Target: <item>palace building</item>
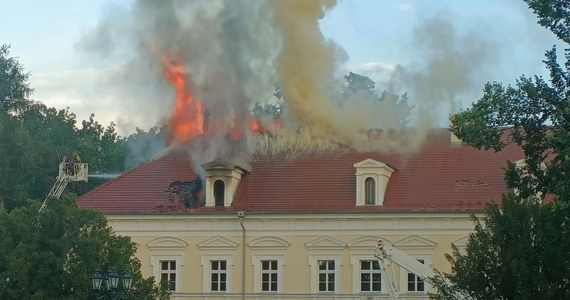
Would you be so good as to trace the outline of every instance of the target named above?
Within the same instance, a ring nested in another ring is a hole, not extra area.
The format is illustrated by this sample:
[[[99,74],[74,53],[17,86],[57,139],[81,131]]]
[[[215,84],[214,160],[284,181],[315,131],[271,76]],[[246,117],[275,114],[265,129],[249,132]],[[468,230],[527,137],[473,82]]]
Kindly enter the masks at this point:
[[[80,198],[79,205],[99,210],[105,214],[111,227],[119,234],[131,237],[138,245],[137,255],[141,262],[143,275],[169,281],[173,299],[319,299],[387,299],[386,278],[382,278],[374,253],[376,242],[381,239],[421,262],[441,271],[449,271],[450,267],[444,255],[451,252],[451,245],[463,248],[474,225],[469,216],[482,214],[486,204],[491,201],[499,202],[506,190],[503,169],[507,161],[516,161],[522,158],[521,150],[512,145],[500,152],[477,150],[463,145],[445,130],[431,132],[418,152],[403,154],[364,153],[342,150],[316,153],[306,152],[292,156],[255,154],[249,159],[221,158],[202,164],[203,174],[197,175],[187,150],[174,150],[138,166]],[[429,283],[399,265],[391,264],[390,269],[402,299],[428,299]]]

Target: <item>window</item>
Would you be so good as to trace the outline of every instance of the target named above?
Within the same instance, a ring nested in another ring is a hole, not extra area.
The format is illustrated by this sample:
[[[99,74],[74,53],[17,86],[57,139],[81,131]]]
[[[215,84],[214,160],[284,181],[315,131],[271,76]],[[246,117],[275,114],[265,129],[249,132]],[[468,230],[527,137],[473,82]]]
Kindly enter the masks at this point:
[[[381,291],[381,273],[380,266],[377,260],[360,260],[360,292],[374,292]]]
[[[261,292],[277,292],[278,288],[278,260],[261,260]]]
[[[214,192],[215,206],[224,206],[225,186],[225,184],[223,180],[216,180],[214,183]]]
[[[368,177],[365,181],[365,204],[369,205],[370,204],[375,204],[376,196],[376,183],[374,179],[370,177]]]
[[[151,259],[152,273],[154,277],[161,282],[168,282],[168,290],[176,292],[180,292],[181,284],[179,283],[184,281],[183,275],[183,267],[184,263],[183,260],[182,255],[151,255]]]
[[[424,280],[415,274],[410,272],[408,272],[407,277],[407,288],[409,292],[425,292],[425,287]],[[423,259],[416,259],[423,264],[425,264],[425,260]]]
[[[340,283],[341,281],[340,272],[342,264],[342,255],[309,255],[309,260],[311,283],[311,293],[315,294],[318,293],[338,293],[340,290]]]
[[[318,292],[335,292],[335,260],[318,260],[318,287],[319,285]]]
[[[160,262],[159,260],[160,268],[160,277],[161,283],[168,283],[168,290],[173,291],[176,289],[176,261],[174,260],[161,260]]]
[[[253,293],[283,293],[284,280],[283,271],[285,264],[285,257],[281,255],[252,255],[253,274]]]
[[[210,263],[210,275],[211,281],[210,279],[211,284],[210,290],[213,292],[225,292],[227,285],[227,262],[224,260],[211,260]]]
[[[202,277],[202,289],[205,293],[209,292],[214,293],[232,293],[232,276],[231,278],[233,263],[233,256],[229,255],[201,255]]]

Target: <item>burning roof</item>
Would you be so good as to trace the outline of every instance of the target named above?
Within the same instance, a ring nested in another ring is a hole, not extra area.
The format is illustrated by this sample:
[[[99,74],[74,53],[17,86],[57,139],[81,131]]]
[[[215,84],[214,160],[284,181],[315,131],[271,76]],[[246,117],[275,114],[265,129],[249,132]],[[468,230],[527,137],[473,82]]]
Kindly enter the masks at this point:
[[[192,169],[191,155],[185,150],[173,151],[162,157],[142,164],[79,199],[79,205],[99,209],[106,213],[158,213],[162,211],[193,212],[203,212],[224,210],[271,211],[432,211],[463,211],[482,210],[488,201],[499,201],[502,193],[507,192],[504,182],[503,168],[507,160],[516,161],[522,155],[519,149],[510,146],[498,153],[468,148],[470,147],[451,147],[449,132],[443,130],[433,132],[419,152],[406,154],[385,154],[369,152],[358,152],[346,149],[326,152],[304,152],[293,156],[258,153],[252,156],[250,172],[246,172],[242,177],[231,207],[185,207],[170,200],[168,191],[173,182],[192,182],[199,176]],[[355,205],[355,170],[352,164],[369,158],[385,163],[396,170],[387,188],[384,205],[359,207]]]

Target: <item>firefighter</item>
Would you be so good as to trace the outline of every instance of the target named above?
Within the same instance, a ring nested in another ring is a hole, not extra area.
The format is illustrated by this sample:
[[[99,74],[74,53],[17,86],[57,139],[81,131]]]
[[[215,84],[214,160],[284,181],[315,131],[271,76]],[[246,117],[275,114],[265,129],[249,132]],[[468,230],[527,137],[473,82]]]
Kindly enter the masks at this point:
[[[79,172],[79,163],[81,163],[81,158],[78,153],[79,152],[74,152],[72,156],[70,167],[71,167],[71,171],[72,171],[70,175],[77,175]]]
[[[67,156],[65,154],[62,159],[62,163],[63,165],[62,169],[65,174],[68,175],[69,173],[69,160]]]
[[[81,159],[78,153],[76,152],[74,152],[73,157],[74,162],[77,163],[81,163]]]

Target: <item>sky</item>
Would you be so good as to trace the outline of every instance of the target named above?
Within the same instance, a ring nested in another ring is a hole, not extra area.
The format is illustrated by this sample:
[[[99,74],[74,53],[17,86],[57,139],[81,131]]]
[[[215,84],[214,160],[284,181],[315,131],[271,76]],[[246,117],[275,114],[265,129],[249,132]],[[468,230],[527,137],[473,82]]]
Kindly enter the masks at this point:
[[[426,92],[426,85],[448,85],[443,90],[456,100],[444,110],[456,111],[467,108],[480,97],[484,82],[496,81],[511,84],[521,75],[547,75],[542,63],[544,52],[558,42],[552,33],[536,24],[536,18],[522,0],[484,0],[478,1],[446,0],[342,0],[320,21],[320,27],[326,38],[334,42],[339,49],[338,71],[340,75],[350,71],[370,76],[377,84],[378,89],[392,88],[399,92],[414,91],[418,94]],[[109,58],[95,58],[85,51],[85,36],[89,35],[104,17],[130,8],[132,1],[93,0],[87,1],[58,0],[46,1],[19,0],[0,0],[0,44],[11,44],[11,56],[16,57],[30,75],[30,84],[35,90],[32,98],[58,108],[69,108],[81,121],[94,112],[96,120],[107,126],[113,120],[118,126],[119,132],[125,135],[133,132],[136,127],[148,129],[158,121],[157,116],[149,115],[136,100],[129,100],[129,93],[115,93],[112,86],[100,84],[102,77],[128,57],[119,54]],[[394,80],[395,70],[406,70],[396,84]],[[437,59],[443,55],[449,57],[446,65]],[[165,104],[161,113],[167,113],[170,108]],[[131,97],[136,98],[138,94],[134,90]]]

